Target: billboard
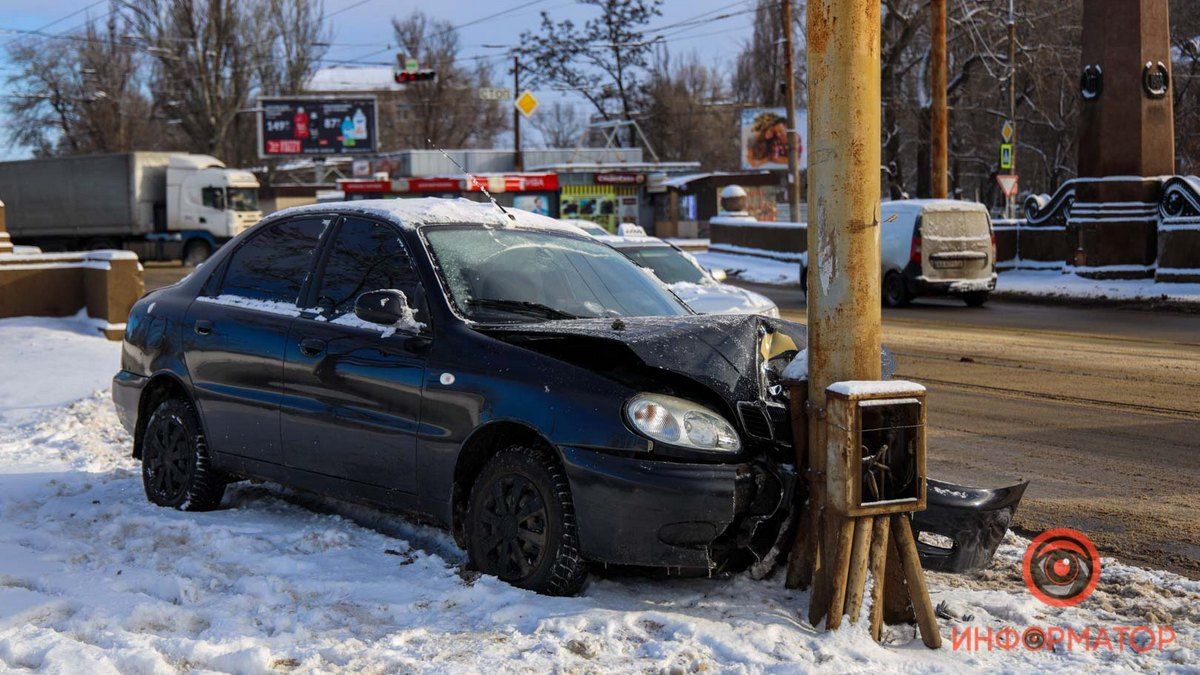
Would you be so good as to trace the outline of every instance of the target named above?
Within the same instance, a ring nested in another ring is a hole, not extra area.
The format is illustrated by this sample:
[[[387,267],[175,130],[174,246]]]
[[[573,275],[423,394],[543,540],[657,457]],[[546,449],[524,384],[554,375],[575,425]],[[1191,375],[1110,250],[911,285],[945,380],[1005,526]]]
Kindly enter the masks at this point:
[[[745,170],[788,170],[786,108],[751,108],[741,110],[740,129],[740,147],[741,167]],[[807,166],[807,111],[797,111],[797,125],[799,145],[798,152],[798,167],[802,169]]]
[[[373,153],[377,152],[376,98],[368,96],[331,98],[319,97],[281,97],[263,98],[259,100],[258,146],[260,157],[303,156],[331,156]]]

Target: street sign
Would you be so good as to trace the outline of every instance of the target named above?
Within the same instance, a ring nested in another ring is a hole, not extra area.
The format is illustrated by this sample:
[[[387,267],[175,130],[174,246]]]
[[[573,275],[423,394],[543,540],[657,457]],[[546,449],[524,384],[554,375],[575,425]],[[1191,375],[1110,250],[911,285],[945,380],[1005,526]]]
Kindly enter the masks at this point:
[[[405,60],[405,65],[404,69],[408,72],[414,72],[419,70],[419,61],[414,58],[409,58]]]
[[[996,179],[1005,197],[1014,197],[1017,193],[1019,176],[1011,174],[998,174]]]
[[[538,106],[540,104],[530,90],[526,90],[515,100],[514,105],[526,118],[530,118]]]
[[[999,161],[1001,170],[1008,170],[1013,168],[1013,145],[1010,143],[1002,143],[1000,146],[1000,159]]]
[[[1002,128],[1002,138],[1004,143],[1011,143],[1013,137],[1015,132],[1015,126],[1011,120],[1006,120]]]
[[[258,151],[260,157],[301,156],[331,156],[361,154],[372,154],[376,152],[376,99],[372,96],[360,96],[341,98],[287,96],[259,98]]]
[[[507,100],[513,98],[512,90],[504,87],[482,87],[478,89],[478,97],[483,100]]]

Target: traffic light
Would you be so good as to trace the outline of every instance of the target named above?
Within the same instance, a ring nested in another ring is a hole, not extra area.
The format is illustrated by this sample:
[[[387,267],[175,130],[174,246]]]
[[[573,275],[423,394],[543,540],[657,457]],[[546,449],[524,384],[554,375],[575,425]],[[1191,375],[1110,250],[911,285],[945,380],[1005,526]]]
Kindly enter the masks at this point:
[[[431,81],[436,79],[436,71],[429,69],[421,69],[417,70],[405,70],[394,73],[395,82],[401,84],[406,84],[419,81]]]

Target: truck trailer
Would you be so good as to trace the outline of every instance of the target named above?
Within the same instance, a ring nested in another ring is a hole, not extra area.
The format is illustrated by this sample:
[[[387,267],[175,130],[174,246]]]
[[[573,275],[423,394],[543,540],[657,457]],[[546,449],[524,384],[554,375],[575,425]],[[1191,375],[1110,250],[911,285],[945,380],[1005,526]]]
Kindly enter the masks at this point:
[[[7,205],[7,227],[14,243],[38,246],[47,251],[122,248],[136,252],[142,260],[183,260],[185,264],[197,265],[224,243],[261,219],[258,201],[259,184],[253,173],[226,168],[220,160],[206,155],[163,152],[129,152],[121,153],[0,162],[0,200]]]

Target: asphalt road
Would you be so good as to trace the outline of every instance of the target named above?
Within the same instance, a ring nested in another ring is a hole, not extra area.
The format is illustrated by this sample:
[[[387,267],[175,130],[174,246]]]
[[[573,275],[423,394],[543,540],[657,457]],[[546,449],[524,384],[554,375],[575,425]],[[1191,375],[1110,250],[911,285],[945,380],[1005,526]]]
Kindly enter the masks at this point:
[[[906,309],[884,310],[884,340],[897,356],[900,377],[921,382],[929,388],[929,468],[932,476],[971,485],[999,486],[1027,478],[1031,483],[1016,518],[1016,530],[1029,535],[1051,527],[1072,527],[1089,534],[1103,554],[1200,578],[1200,315],[1085,306],[1081,308],[994,301],[976,310],[952,301],[922,301]],[[746,285],[776,300],[786,318],[804,322],[804,301],[799,289]],[[144,272],[148,289],[181,279],[187,268],[150,264]]]
[[[1072,527],[1088,534],[1103,554],[1200,578],[1200,315],[1093,307],[1080,308],[997,301],[975,310],[953,301],[925,301],[908,308],[884,311],[884,341],[897,356],[899,376],[926,384],[929,390],[929,474],[964,484],[998,486],[1023,478],[1032,481],[1016,517],[1016,530],[1029,535],[1051,527]],[[779,302],[785,318],[804,321],[804,300],[798,289],[746,285]]]

